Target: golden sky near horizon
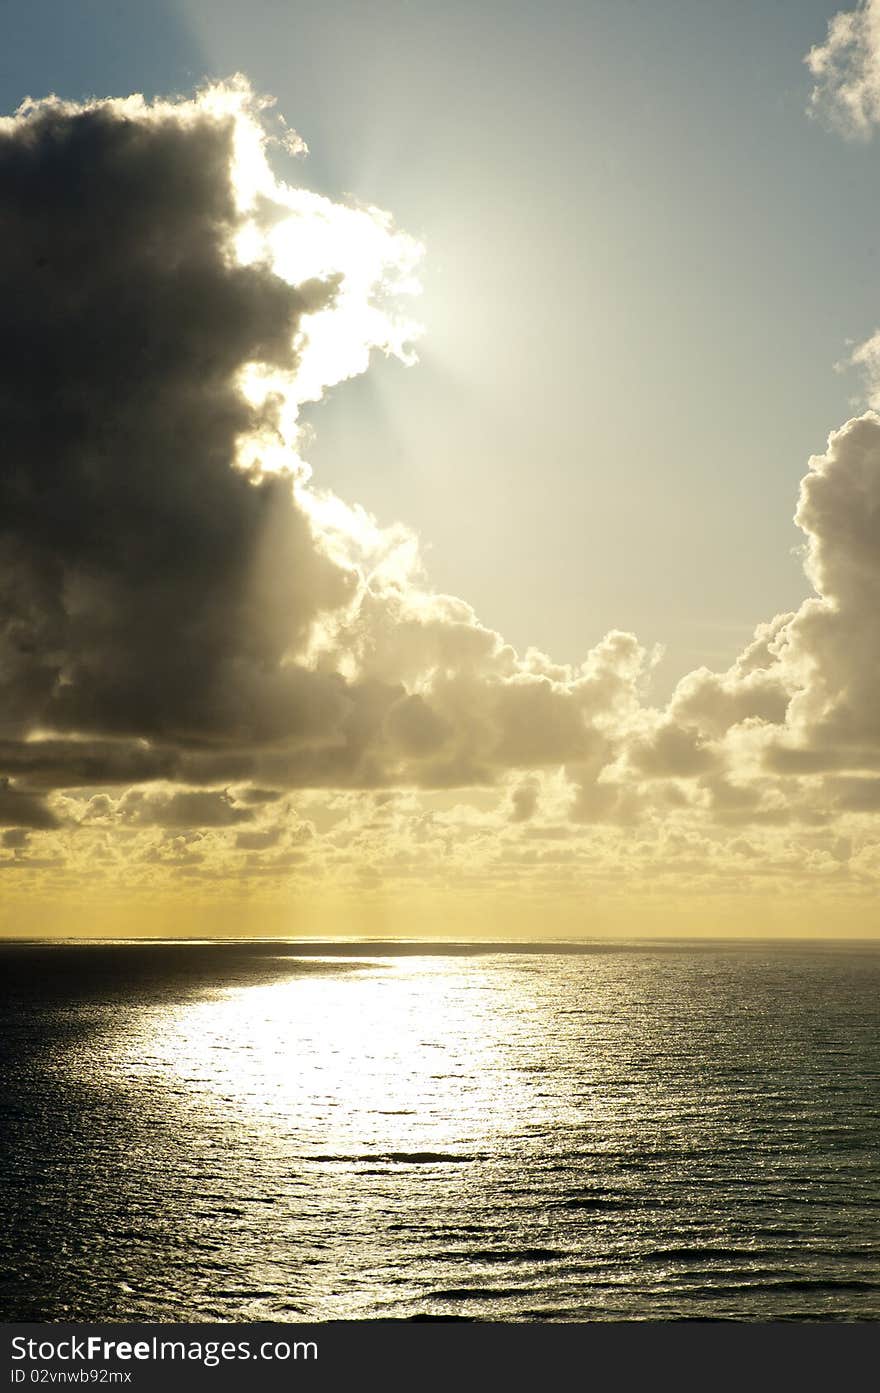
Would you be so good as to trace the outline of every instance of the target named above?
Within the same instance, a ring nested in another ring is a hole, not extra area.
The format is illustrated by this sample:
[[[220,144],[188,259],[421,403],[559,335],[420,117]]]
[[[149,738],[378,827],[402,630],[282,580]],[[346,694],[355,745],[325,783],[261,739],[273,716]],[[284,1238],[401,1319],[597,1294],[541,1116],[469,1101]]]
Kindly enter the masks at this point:
[[[323,398],[347,392],[385,356],[415,378],[424,344],[418,294],[428,249],[379,209],[300,188],[275,172],[280,159],[303,159],[304,143],[242,77],[179,99],[35,100],[0,122],[0,185],[9,214],[0,230],[0,280],[9,322],[0,375],[4,457],[0,488],[0,934],[589,936],[650,934],[875,936],[880,848],[880,331],[850,347],[867,395],[808,463],[794,503],[802,541],[802,599],[779,613],[773,595],[732,665],[680,671],[667,697],[652,680],[662,652],[626,628],[612,628],[572,663],[504,638],[462,597],[436,590],[417,532],[331,490],[312,463]],[[837,18],[808,58],[815,109],[848,138],[866,136],[880,117],[880,0]],[[522,584],[523,557],[510,556],[511,583]]]

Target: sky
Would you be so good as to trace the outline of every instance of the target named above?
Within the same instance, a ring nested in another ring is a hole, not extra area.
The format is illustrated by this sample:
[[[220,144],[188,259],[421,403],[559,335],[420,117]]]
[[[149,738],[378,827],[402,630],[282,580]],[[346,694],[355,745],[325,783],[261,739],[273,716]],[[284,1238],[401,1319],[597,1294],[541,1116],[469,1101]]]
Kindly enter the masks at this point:
[[[872,933],[880,843],[877,587],[880,582],[880,350],[877,270],[880,5],[668,3],[282,3],[10,3],[2,5],[0,179],[15,208],[0,236],[5,303],[14,304],[0,403],[7,445],[0,492],[0,805],[3,932],[229,933]]]

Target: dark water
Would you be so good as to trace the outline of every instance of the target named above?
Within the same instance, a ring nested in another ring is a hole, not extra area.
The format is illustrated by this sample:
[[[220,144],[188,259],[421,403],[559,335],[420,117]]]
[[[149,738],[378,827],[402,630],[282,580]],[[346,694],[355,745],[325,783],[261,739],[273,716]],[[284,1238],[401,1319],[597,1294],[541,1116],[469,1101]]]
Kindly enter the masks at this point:
[[[428,946],[154,945],[1,946],[3,1072],[0,1317],[7,1320],[277,1320],[448,1315],[508,1320],[873,1319],[880,1317],[880,952],[868,946],[690,945],[590,947],[580,952],[432,951]]]

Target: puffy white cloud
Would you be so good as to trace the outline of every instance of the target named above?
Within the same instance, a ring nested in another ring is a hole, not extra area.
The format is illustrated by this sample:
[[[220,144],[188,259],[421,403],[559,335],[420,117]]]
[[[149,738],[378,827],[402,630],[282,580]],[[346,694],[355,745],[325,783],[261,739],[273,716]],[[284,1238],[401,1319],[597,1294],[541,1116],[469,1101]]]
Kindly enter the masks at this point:
[[[846,134],[867,136],[880,118],[880,0],[863,0],[854,10],[837,13],[830,21],[825,43],[812,47],[805,60],[816,80],[811,99],[811,109],[829,120]]]
[[[677,685],[670,707],[671,718],[683,727],[695,729],[709,735],[719,735],[733,726],[753,718],[773,723],[783,722],[791,694],[788,685],[789,677],[779,658],[788,640],[788,626],[793,616],[787,613],[758,626],[751,642],[727,672],[718,673],[702,668],[686,675]]]
[[[700,774],[699,759],[710,759],[701,737],[714,737],[717,751],[734,770],[755,773],[756,765],[779,775],[815,774],[824,769],[871,770],[880,764],[880,622],[880,416],[870,411],[831,433],[826,452],[811,459],[809,471],[802,481],[795,520],[806,535],[805,572],[815,591],[794,614],[782,615],[757,629],[754,640],[725,674],[702,669],[681,679],[672,698],[662,737],[680,760],[677,769],[670,757],[669,774]],[[636,742],[630,759],[642,772],[663,772],[650,761],[660,735],[652,736],[654,745]],[[693,767],[685,768],[689,750]]]
[[[788,711],[788,724],[799,743],[831,749],[880,749],[880,711],[877,700],[880,642],[880,416],[872,412],[851,420],[830,436],[826,453],[810,460],[810,470],[802,482],[796,520],[809,539],[805,571],[816,588],[817,596],[806,601],[788,625],[784,664],[798,684]]]
[[[873,409],[880,409],[880,330],[878,330],[865,341],[857,346],[852,352],[848,361],[852,365],[860,369],[863,377],[867,394],[867,402]]]

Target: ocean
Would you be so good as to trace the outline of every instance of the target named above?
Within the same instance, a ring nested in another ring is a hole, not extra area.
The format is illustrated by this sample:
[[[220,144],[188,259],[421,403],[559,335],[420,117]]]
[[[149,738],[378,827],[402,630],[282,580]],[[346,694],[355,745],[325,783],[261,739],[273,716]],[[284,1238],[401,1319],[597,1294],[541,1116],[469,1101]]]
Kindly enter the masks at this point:
[[[876,1320],[880,1312],[880,953],[870,944],[684,942],[563,945],[314,943],[0,944],[2,1105],[0,1315],[4,1321],[311,1321],[438,1316],[498,1321]]]

